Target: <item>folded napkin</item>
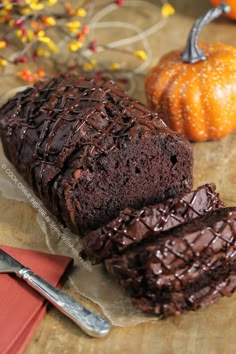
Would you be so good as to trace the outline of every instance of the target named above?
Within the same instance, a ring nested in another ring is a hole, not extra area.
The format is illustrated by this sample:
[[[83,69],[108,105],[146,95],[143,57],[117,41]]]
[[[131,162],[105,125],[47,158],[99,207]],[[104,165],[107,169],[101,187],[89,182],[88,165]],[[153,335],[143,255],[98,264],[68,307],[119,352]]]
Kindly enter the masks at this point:
[[[45,314],[47,301],[40,295],[22,280],[7,274],[0,274],[0,354],[17,354],[22,353],[33,332],[38,324]],[[72,258],[63,256],[54,255],[0,245],[2,249],[11,255],[24,265],[36,273],[55,286],[60,286],[63,275],[68,267],[73,262]]]

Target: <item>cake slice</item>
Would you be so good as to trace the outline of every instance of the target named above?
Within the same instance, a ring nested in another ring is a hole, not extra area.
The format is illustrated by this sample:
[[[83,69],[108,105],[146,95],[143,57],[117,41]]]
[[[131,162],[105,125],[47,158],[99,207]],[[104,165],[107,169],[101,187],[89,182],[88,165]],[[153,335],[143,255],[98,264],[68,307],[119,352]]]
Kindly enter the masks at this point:
[[[236,208],[220,208],[205,215],[194,219],[190,222],[160,234],[158,238],[153,236],[132,247],[121,255],[115,255],[105,261],[106,268],[119,283],[127,290],[133,301],[141,310],[154,313],[160,316],[176,315],[188,310],[193,310],[207,306],[223,296],[230,296],[236,289]]]
[[[120,253],[133,244],[137,243],[144,239],[151,234],[157,236],[162,232],[179,225],[188,222],[194,218],[205,214],[224,205],[220,200],[214,184],[206,184],[194,191],[183,194],[173,198],[168,199],[161,203],[145,207],[138,210],[127,208],[119,214],[119,216],[106,225],[96,230],[91,232],[84,236],[83,241],[84,252],[93,263],[98,263],[116,253]]]
[[[190,143],[181,136],[167,128],[158,116],[134,98],[131,97],[113,81],[102,76],[88,77],[69,74],[59,76],[48,81],[38,83],[13,97],[0,110],[0,133],[5,154],[53,214],[65,225],[73,231],[82,235],[85,231],[97,228],[118,215],[120,210],[129,207],[138,209],[145,205],[152,204],[191,190],[192,184],[192,149]]]

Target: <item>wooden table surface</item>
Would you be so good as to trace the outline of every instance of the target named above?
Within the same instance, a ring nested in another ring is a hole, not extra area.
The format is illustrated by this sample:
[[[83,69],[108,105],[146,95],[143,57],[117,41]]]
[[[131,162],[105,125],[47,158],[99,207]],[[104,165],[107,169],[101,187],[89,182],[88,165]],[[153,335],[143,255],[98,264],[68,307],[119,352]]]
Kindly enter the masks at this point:
[[[219,354],[232,354],[236,352],[236,340],[235,335],[236,321],[235,317],[236,309],[236,295],[229,299],[223,299],[218,303],[198,312],[186,314],[178,318],[172,318],[167,320],[148,322],[129,328],[114,327],[107,338],[99,339],[92,339],[83,334],[71,321],[67,319],[56,310],[51,308],[36,330],[26,349],[25,354],[57,353],[110,354],[126,353],[153,354],[161,353],[166,354]],[[195,160],[194,171],[194,186],[207,182],[215,182],[222,197],[227,205],[236,205],[236,174],[235,170],[236,152],[236,134],[233,133],[221,141],[193,144]],[[5,199],[0,195],[0,243],[11,245],[23,244],[32,249],[43,251],[48,251],[40,240],[42,233],[36,221],[35,212],[32,207],[23,203]],[[176,7],[176,15],[171,18],[166,26],[157,33],[150,36],[149,40],[153,51],[153,57],[150,67],[155,64],[160,56],[170,50],[184,45],[185,38],[195,18],[209,8],[207,0],[173,0],[172,4]],[[236,23],[223,19],[208,26],[204,31],[201,38],[207,41],[220,41],[236,46],[235,27]],[[0,88],[2,94],[8,89],[22,84],[13,77],[8,77]],[[143,86],[143,75],[137,78],[136,88],[134,95],[144,101]],[[141,9],[132,7],[126,10],[126,22],[135,23],[136,13]],[[143,11],[144,22],[154,20],[156,15],[148,6]],[[67,281],[62,289],[66,292],[83,301]],[[90,304],[91,308],[98,308]]]

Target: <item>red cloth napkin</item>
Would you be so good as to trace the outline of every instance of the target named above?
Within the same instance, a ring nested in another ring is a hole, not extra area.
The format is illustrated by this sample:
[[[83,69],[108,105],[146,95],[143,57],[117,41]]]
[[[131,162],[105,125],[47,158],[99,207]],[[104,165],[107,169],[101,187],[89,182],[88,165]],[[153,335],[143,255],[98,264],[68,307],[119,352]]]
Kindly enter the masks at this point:
[[[33,332],[40,321],[46,313],[46,300],[22,280],[7,274],[0,274],[0,354],[17,354],[22,353]],[[11,255],[24,265],[36,273],[55,286],[59,287],[62,276],[68,267],[73,262],[72,258],[68,257],[48,254],[44,253],[5,246],[0,246],[2,249]]]

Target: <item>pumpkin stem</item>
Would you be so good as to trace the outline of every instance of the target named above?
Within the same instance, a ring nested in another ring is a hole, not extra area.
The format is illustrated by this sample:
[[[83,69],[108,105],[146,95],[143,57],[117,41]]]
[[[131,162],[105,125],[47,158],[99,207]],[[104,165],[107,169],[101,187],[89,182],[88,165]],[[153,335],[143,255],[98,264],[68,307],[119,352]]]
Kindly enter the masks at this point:
[[[191,30],[188,38],[186,47],[185,51],[181,54],[181,58],[183,62],[190,63],[195,63],[201,61],[206,60],[206,56],[203,50],[200,49],[198,45],[198,38],[201,31],[207,24],[211,22],[225,13],[229,13],[231,10],[230,6],[226,3],[223,2],[217,7],[211,9],[204,15],[199,18],[194,24]]]

